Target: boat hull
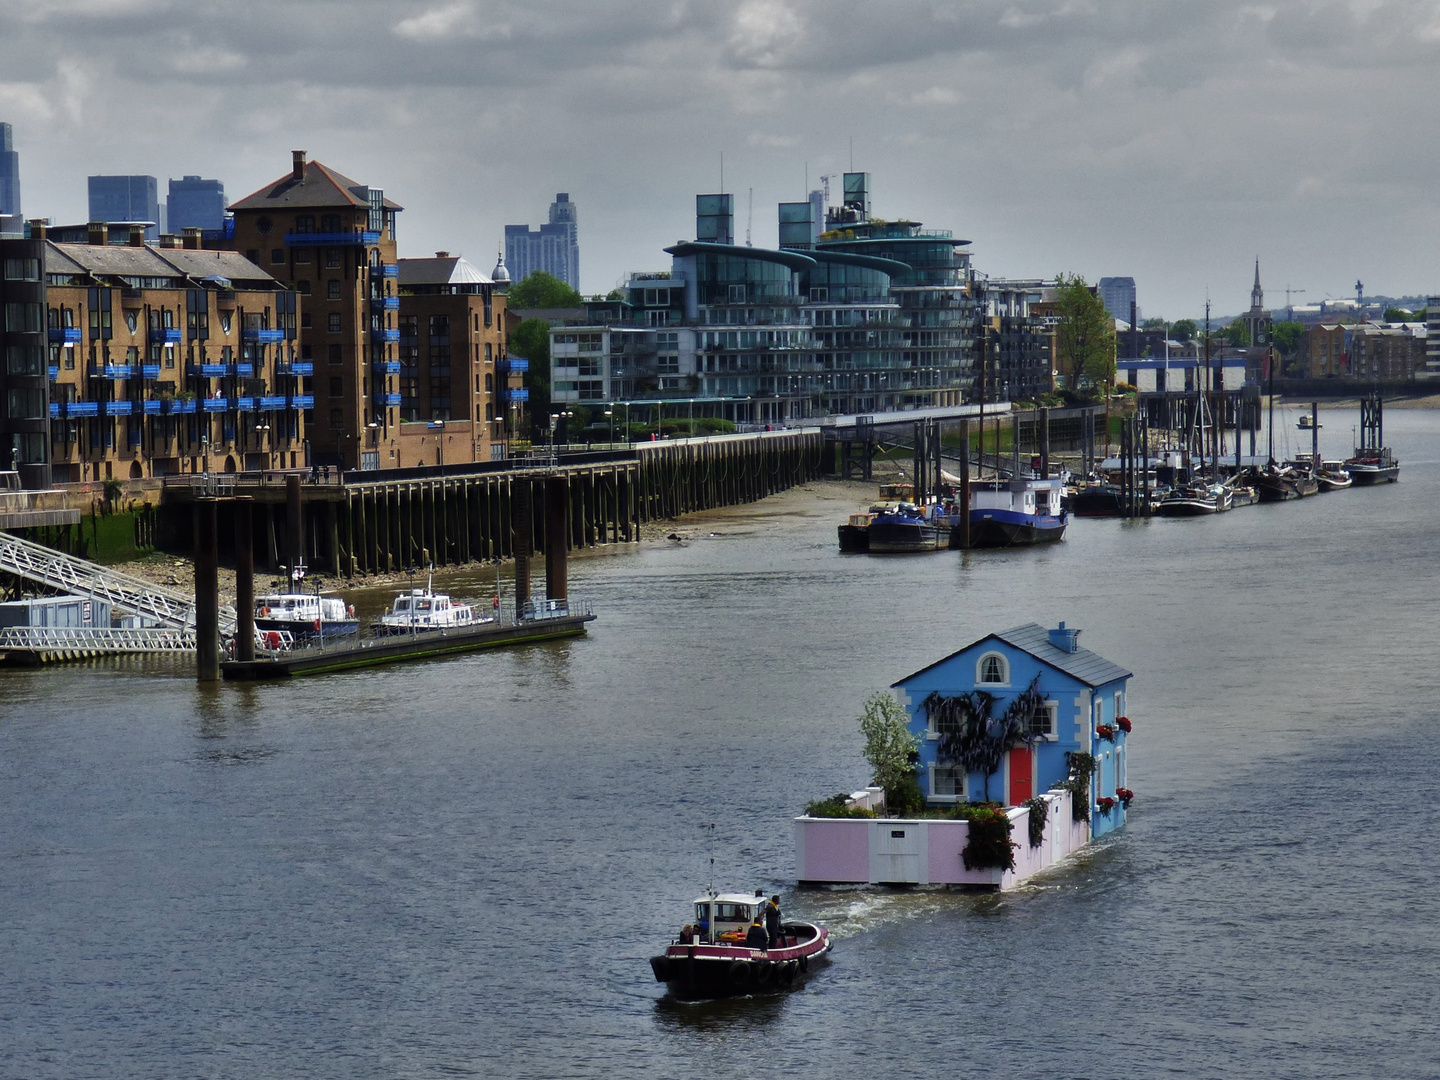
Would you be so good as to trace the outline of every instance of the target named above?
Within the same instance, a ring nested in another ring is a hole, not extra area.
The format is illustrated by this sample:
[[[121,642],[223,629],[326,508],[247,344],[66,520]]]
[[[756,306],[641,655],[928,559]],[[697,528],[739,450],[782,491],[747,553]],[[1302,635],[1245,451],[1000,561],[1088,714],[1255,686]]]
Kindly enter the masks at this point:
[[[1022,514],[1003,510],[975,509],[970,514],[970,538],[972,547],[998,547],[1025,546],[1058,541],[1063,538],[1067,523],[1066,519],[1046,516]]]
[[[322,622],[318,632],[313,621],[255,617],[254,624],[257,630],[266,631],[286,631],[293,635],[295,641],[311,641],[318,638],[325,641],[341,640],[359,636],[359,621],[354,619]]]
[[[1399,464],[1372,466],[1363,464],[1347,463],[1347,467],[1353,484],[1357,486],[1369,486],[1384,483],[1393,483],[1398,481]]]
[[[826,929],[810,924],[785,924],[786,937],[798,939],[798,943],[789,947],[764,950],[735,946],[696,944],[673,944],[664,953],[650,958],[650,965],[657,982],[664,983],[672,996],[688,1000],[707,999],[783,991],[800,985],[815,967],[827,961],[831,947]]]
[[[1106,487],[1078,491],[1068,499],[1070,512],[1076,517],[1117,517],[1122,515],[1123,509],[1121,494],[1117,488]]]
[[[868,551],[873,554],[890,554],[924,552],[939,550],[949,546],[950,526],[926,521],[915,520],[903,522],[875,521],[868,528]]]
[[[838,526],[838,538],[840,552],[869,552],[869,545],[868,526],[861,526],[846,524]]]
[[[1160,516],[1171,517],[1194,517],[1212,515],[1221,511],[1221,507],[1214,501],[1203,499],[1165,499],[1158,504],[1156,511]]]

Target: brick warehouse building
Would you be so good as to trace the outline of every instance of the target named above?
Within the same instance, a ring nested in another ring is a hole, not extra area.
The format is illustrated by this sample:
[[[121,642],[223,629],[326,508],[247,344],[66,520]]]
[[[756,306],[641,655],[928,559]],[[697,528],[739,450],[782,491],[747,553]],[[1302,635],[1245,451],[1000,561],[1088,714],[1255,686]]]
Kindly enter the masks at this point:
[[[382,190],[365,186],[317,162],[307,162],[304,150],[295,150],[290,173],[231,205],[234,235],[225,242],[301,295],[302,315],[299,331],[301,360],[314,363],[314,409],[307,426],[313,464],[372,469],[399,465],[401,395],[398,387],[399,309],[396,217],[402,206],[386,198]]]
[[[199,230],[189,230],[182,246],[169,237],[160,248],[145,244],[142,229],[130,229],[123,244],[114,244],[104,223],[91,225],[88,244],[58,244],[46,239],[44,223],[34,222],[27,240],[6,242],[6,278],[31,278],[33,312],[28,323],[4,328],[11,455],[27,467],[21,473],[26,485],[136,478],[195,472],[302,466],[304,453],[305,369],[296,359],[296,297],[272,277],[235,252],[201,250]]]

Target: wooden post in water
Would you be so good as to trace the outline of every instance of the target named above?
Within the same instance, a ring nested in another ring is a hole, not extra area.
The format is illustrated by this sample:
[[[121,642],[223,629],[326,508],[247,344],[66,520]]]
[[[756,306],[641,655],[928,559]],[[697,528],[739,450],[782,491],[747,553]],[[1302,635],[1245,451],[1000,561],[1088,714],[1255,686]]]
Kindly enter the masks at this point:
[[[195,617],[197,681],[212,682],[219,680],[218,544],[217,499],[203,496],[195,501]]]
[[[1312,424],[1312,467],[1318,471],[1320,460],[1318,445],[1318,432],[1320,427],[1317,402],[1312,402],[1311,412]]]
[[[568,598],[568,551],[569,531],[567,519],[569,512],[570,495],[568,479],[563,476],[549,476],[545,483],[545,505],[546,515],[545,538],[546,572],[546,597],[551,600],[564,600]]]
[[[294,473],[286,475],[286,513],[287,557],[292,575],[292,588],[298,587],[293,578],[294,569],[303,562],[303,531],[302,524],[301,477]]]
[[[255,660],[254,600],[253,499],[247,495],[235,499],[233,505],[235,525],[236,599],[237,620],[235,638],[235,659],[242,661]]]
[[[1141,428],[1141,515],[1148,518],[1151,514],[1151,505],[1149,483],[1149,471],[1148,422],[1142,415],[1140,420]]]
[[[968,550],[971,545],[970,522],[970,504],[971,500],[969,456],[970,452],[970,434],[968,418],[961,418],[960,423],[960,455],[959,542],[960,549]]]
[[[517,620],[524,614],[524,609],[530,598],[530,558],[533,542],[533,533],[531,513],[533,488],[531,479],[526,475],[512,480],[511,493],[512,547],[515,564],[515,599]]]
[[[1040,479],[1049,479],[1049,408],[1042,407],[1037,410],[1036,417],[1040,463]]]

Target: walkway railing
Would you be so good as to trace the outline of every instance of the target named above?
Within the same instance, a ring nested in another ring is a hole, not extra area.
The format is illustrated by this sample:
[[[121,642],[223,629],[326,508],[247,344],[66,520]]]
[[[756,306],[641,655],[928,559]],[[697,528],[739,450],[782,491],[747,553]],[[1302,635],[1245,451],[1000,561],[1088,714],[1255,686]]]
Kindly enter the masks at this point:
[[[194,652],[196,646],[194,628],[148,628],[27,627],[0,628],[0,649],[20,649],[50,653],[64,653],[74,657],[122,654]]]

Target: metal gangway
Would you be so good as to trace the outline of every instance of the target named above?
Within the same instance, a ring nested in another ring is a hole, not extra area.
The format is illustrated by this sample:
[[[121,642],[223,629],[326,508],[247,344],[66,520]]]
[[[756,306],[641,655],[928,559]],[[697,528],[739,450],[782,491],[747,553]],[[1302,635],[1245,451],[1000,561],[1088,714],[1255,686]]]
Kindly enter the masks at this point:
[[[121,654],[194,653],[196,646],[194,626],[182,629],[165,627],[149,628],[37,627],[0,627],[0,653],[18,652],[31,654],[40,662],[82,659]]]
[[[190,631],[190,649],[194,649],[195,604],[191,596],[37,544],[8,533],[0,532],[0,571],[64,592],[104,599],[114,608],[155,621],[165,628]],[[234,634],[237,620],[233,607],[222,606],[218,615],[221,635]],[[140,633],[139,629],[116,629],[119,634]]]

